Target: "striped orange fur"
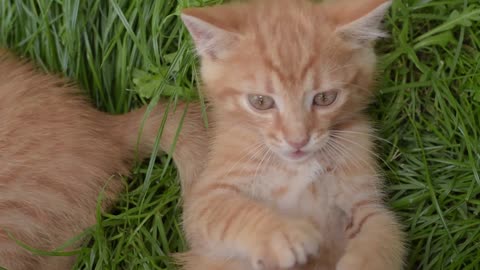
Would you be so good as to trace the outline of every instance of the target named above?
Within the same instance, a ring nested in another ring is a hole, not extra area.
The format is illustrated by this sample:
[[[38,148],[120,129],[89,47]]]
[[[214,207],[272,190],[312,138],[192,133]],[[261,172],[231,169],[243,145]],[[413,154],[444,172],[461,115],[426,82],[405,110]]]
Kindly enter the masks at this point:
[[[201,58],[204,89],[212,106],[209,118],[214,130],[208,135],[203,127],[198,103],[190,106],[174,155],[183,183],[185,199],[184,224],[191,251],[180,256],[186,270],[304,269],[309,270],[401,270],[404,254],[403,235],[395,218],[382,203],[381,179],[378,174],[373,145],[372,129],[363,110],[371,100],[375,69],[374,40],[383,35],[378,26],[388,6],[383,0],[340,0],[317,4],[304,0],[259,0],[206,8],[185,10],[182,16],[194,39]],[[95,205],[99,193],[111,175],[126,174],[134,156],[134,148],[144,109],[121,116],[110,116],[95,110],[61,79],[35,71],[31,67],[0,51],[0,228],[7,229],[21,240],[38,248],[53,249],[95,222]],[[12,269],[68,269],[74,258],[43,257],[35,256],[18,247],[0,229],[0,265]],[[147,154],[162,118],[164,106],[160,106],[147,121],[140,148],[141,158]],[[184,104],[169,116],[161,143],[162,148],[169,150]],[[277,106],[266,112],[258,112],[248,106],[248,94],[273,96]],[[328,108],[311,108],[313,95],[335,89],[339,98]],[[106,209],[123,187],[114,178],[106,188]],[[310,139],[299,154],[292,151],[306,138]]]
[[[12,270],[71,270],[75,257],[51,257],[34,255],[19,246],[7,235],[7,231],[15,238],[35,248],[47,251],[55,249],[96,222],[96,206],[99,195],[105,186],[105,209],[109,207],[122,189],[119,174],[127,175],[135,157],[138,132],[146,109],[142,109],[120,116],[109,115],[94,109],[75,87],[58,77],[37,71],[33,66],[16,58],[4,50],[0,51],[0,266]],[[188,179],[193,179],[203,164],[202,158],[206,150],[206,132],[202,124],[199,104],[190,104],[174,155],[175,160],[179,168],[184,188],[188,190]],[[163,118],[165,104],[161,104],[148,118],[140,141],[138,157],[143,160],[149,153]],[[169,149],[174,139],[178,124],[184,112],[185,104],[180,104],[175,112],[171,110],[161,142],[162,149]]]
[[[382,202],[381,179],[378,172],[374,153],[372,128],[364,112],[365,107],[372,100],[376,60],[373,48],[374,40],[384,35],[380,28],[380,23],[390,3],[382,0],[331,1],[319,4],[304,0],[260,0],[203,8],[191,8],[183,11],[182,18],[192,36],[202,63],[201,69],[204,91],[212,105],[211,118],[215,124],[211,138],[211,147],[206,168],[185,196],[184,225],[192,251],[181,256],[185,270],[279,269],[372,270],[399,270],[403,268],[404,249],[403,234],[395,218]],[[250,104],[252,95],[256,99],[275,101],[273,106],[260,109]],[[317,99],[324,102],[327,95],[334,96],[334,101],[327,105],[318,106]]]

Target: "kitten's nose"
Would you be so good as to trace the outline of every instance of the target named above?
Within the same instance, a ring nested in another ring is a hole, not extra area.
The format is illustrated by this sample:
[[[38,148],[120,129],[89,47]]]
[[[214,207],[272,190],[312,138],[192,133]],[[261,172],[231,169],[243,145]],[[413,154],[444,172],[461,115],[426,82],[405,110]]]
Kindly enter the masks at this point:
[[[310,139],[309,137],[303,137],[303,138],[295,140],[287,140],[287,143],[292,147],[296,149],[300,149],[306,145],[307,145]]]

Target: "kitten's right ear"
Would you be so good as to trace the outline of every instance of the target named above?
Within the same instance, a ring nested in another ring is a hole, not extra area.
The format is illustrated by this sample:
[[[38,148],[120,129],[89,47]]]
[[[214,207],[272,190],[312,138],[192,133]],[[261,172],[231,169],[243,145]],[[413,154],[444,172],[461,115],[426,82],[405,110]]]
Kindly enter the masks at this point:
[[[371,45],[376,39],[387,36],[385,32],[381,28],[381,23],[384,17],[392,3],[392,0],[357,0],[353,1],[343,0],[329,1],[325,8],[326,8],[329,17],[336,25],[336,32],[345,39],[359,46]]]
[[[226,53],[233,48],[240,37],[238,33],[237,34],[239,24],[235,15],[239,14],[228,7],[222,6],[216,6],[218,7],[194,8],[186,9],[182,11],[181,18],[191,35],[198,53],[202,57],[209,57],[213,59],[220,58]]]

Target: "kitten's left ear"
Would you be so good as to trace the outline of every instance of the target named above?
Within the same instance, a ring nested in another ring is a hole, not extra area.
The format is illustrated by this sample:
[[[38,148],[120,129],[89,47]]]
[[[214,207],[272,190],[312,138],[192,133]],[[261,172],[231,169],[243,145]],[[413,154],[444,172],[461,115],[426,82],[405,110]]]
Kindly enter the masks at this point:
[[[244,11],[244,6],[240,4],[231,4],[226,5],[198,8],[189,8],[182,11],[181,17],[185,25],[189,31],[194,41],[198,54],[203,57],[218,58],[232,50],[240,38],[241,24],[245,20]]]
[[[384,17],[392,3],[392,0],[357,0],[351,1],[341,0],[337,0],[337,2],[332,4],[327,10],[329,17],[333,20],[336,25],[336,32],[343,38],[358,46],[366,46],[372,44],[376,39],[388,36],[382,29],[381,24]]]

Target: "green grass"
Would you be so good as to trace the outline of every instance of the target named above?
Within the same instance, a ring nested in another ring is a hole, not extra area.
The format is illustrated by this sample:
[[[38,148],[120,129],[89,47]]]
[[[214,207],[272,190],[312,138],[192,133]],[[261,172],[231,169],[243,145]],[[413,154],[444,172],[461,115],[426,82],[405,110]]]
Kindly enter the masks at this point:
[[[379,141],[387,183],[386,188],[389,193],[389,203],[400,217],[407,231],[411,250],[408,260],[408,269],[480,269],[480,61],[480,3],[475,0],[436,0],[430,1],[396,0],[386,22],[392,37],[379,43],[381,55],[379,92],[371,109],[372,117],[376,118],[379,135],[389,142]],[[0,0],[0,43],[34,59],[47,70],[63,73],[77,81],[83,86],[99,108],[114,113],[122,113],[158,94],[178,98],[196,98],[196,62],[188,40],[188,35],[177,16],[182,7],[215,4],[222,0],[164,0],[152,1],[130,0],[46,0],[38,1]],[[181,235],[178,201],[179,191],[176,172],[165,156],[156,161],[137,166],[115,211],[110,214],[99,214],[99,223],[85,233],[91,241],[80,251],[76,269],[159,269],[172,268],[168,258],[170,252],[185,249],[185,243]]]

